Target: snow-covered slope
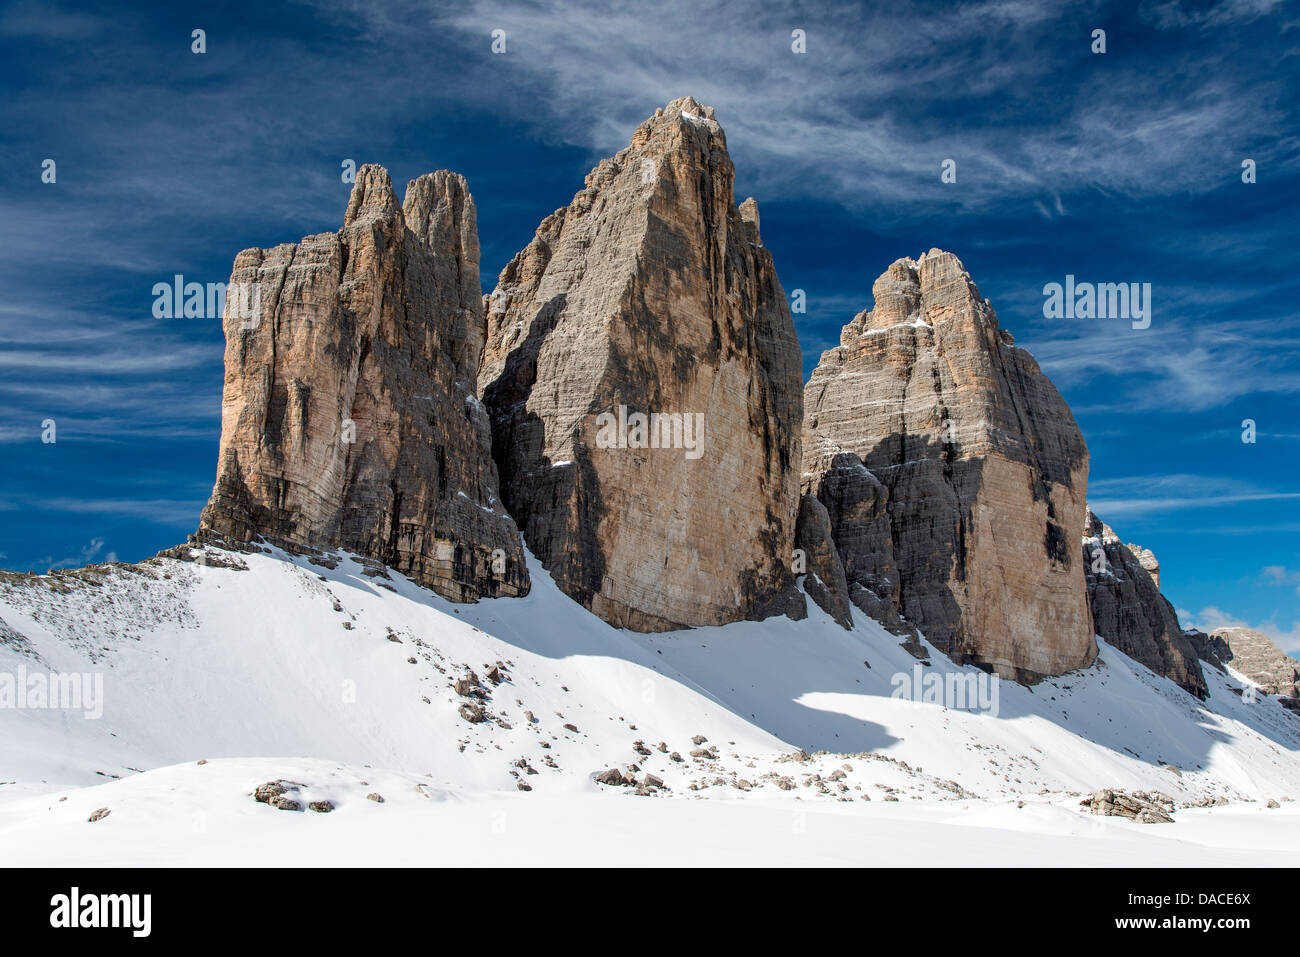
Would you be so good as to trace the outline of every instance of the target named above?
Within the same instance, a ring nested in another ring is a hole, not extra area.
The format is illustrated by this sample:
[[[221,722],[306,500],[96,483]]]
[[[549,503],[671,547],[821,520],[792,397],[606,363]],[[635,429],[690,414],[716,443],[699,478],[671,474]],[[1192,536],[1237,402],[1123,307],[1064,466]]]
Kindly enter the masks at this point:
[[[925,669],[877,624],[860,616],[848,633],[812,605],[806,622],[777,619],[650,636],[615,630],[565,597],[535,563],[531,596],[455,606],[393,574],[341,555],[324,565],[278,552],[246,554],[196,549],[211,565],[171,559],[0,583],[0,674],[102,673],[102,718],[68,710],[0,707],[0,846],[9,860],[114,862],[238,862],[275,853],[324,864],[328,853],[366,862],[450,862],[461,843],[447,835],[502,827],[513,836],[496,844],[502,860],[597,862],[608,849],[640,843],[646,859],[660,864],[730,855],[735,862],[925,863],[924,852],[957,842],[982,863],[1023,863],[1058,845],[1082,848],[1067,862],[1204,863],[1207,847],[1224,863],[1281,863],[1300,846],[1295,796],[1300,796],[1300,721],[1265,696],[1243,701],[1240,682],[1207,668],[1212,698],[1204,704],[1107,646],[1095,667],[1029,688],[998,682],[992,709],[969,711],[891,697],[901,681],[921,675],[984,677],[933,652]],[[1077,795],[1103,787],[1159,789],[1185,805],[1225,797],[1227,806],[1180,809],[1172,826],[1082,816]],[[251,800],[253,786],[278,777],[301,782],[309,799],[333,801],[333,815],[288,814]],[[648,797],[594,782],[594,773],[633,765],[668,785]],[[761,839],[773,830],[814,840]],[[103,806],[112,814],[93,824],[87,816]]]

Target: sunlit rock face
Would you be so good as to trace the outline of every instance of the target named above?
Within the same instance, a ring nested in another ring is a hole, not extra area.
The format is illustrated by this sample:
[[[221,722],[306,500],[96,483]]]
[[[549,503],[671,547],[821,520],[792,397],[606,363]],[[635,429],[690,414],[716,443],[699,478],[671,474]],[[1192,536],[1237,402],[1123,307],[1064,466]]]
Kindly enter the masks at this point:
[[[1286,654],[1266,635],[1248,628],[1239,626],[1225,626],[1214,629],[1209,635],[1221,646],[1227,644],[1227,653],[1222,656],[1232,669],[1242,674],[1260,686],[1264,693],[1281,695],[1293,699],[1300,697],[1300,661]],[[1297,710],[1293,701],[1291,710]]]
[[[640,125],[627,148],[596,166],[570,205],[542,221],[532,241],[507,265],[487,303],[487,345],[478,383],[490,413],[504,501],[523,529],[528,545],[562,589],[608,622],[637,631],[655,631],[804,612],[790,569],[798,508],[802,387],[800,351],[783,289],[760,235],[757,206],[751,199],[737,207],[733,192],[735,172],[714,110],[687,97],[673,102]],[[638,416],[653,416],[650,438]],[[690,431],[679,437],[673,415]]]
[[[818,494],[834,515],[836,498],[852,505],[853,536],[835,533],[846,557],[856,552],[861,573],[847,572],[885,606],[881,614],[898,613],[954,660],[977,664],[1026,683],[1088,665],[1097,656],[1078,541],[1084,520],[1089,451],[1067,405],[1027,351],[1017,348],[955,255],[934,249],[917,260],[898,259],[873,285],[875,304],[843,327],[840,346],[824,353],[805,390],[804,487]],[[871,476],[851,485],[858,462]]]
[[[529,584],[521,537],[499,499],[488,417],[475,392],[485,329],[478,269],[479,250],[474,203],[462,176],[443,170],[411,181],[400,206],[386,170],[374,165],[359,169],[341,230],[269,249],[248,249],[236,256],[230,286],[256,289],[258,308],[250,318],[228,304],[221,442],[215,488],[201,519],[201,531],[245,542],[259,537],[290,548],[342,548],[377,559],[454,600],[526,594]]]

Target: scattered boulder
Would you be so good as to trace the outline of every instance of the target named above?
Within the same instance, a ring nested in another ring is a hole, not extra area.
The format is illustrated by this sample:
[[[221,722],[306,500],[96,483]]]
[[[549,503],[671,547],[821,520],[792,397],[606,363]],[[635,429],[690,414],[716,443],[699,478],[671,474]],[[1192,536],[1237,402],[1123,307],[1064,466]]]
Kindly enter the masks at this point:
[[[1136,791],[1130,794],[1121,790],[1102,789],[1083,799],[1080,804],[1089,808],[1089,812],[1094,815],[1125,817],[1138,823],[1172,823],[1175,804],[1172,798],[1159,792]]]
[[[470,670],[465,677],[460,678],[455,681],[453,686],[457,695],[464,697],[486,698],[487,694],[486,690],[482,686],[478,677],[474,671]]]
[[[303,805],[297,798],[300,794],[300,789],[306,785],[282,779],[265,783],[257,787],[252,795],[257,802],[266,804],[277,809],[289,811],[303,811]]]
[[[459,707],[459,713],[462,718],[471,724],[485,722],[487,716],[483,707],[476,703],[462,703]]]

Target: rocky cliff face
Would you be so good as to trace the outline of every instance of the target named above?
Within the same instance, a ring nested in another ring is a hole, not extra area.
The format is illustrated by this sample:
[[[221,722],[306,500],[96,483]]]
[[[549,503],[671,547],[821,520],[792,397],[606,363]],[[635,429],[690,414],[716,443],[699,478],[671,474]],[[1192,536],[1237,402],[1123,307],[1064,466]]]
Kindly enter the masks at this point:
[[[1223,645],[1216,645],[1222,661],[1257,684],[1267,693],[1293,698],[1300,697],[1300,661],[1287,655],[1266,635],[1244,627],[1220,627],[1210,633],[1211,638],[1227,645],[1227,655],[1222,654]]]
[[[799,496],[801,393],[800,353],[789,311],[769,253],[761,245],[757,208],[751,199],[738,208],[733,195],[734,169],[713,110],[687,98],[674,101],[637,128],[629,147],[596,166],[571,204],[544,220],[531,243],[506,266],[488,303],[488,340],[479,383],[492,420],[503,498],[525,533],[528,544],[563,590],[614,625],[644,632],[764,617],[804,606],[790,573]]]
[[[1182,634],[1201,661],[1208,664],[1222,672],[1226,670],[1227,663],[1231,661],[1232,657],[1231,649],[1223,638],[1211,635],[1194,628],[1185,628]]]
[[[1088,510],[1083,543],[1083,558],[1087,578],[1088,596],[1096,633],[1129,656],[1201,698],[1206,696],[1207,688],[1196,650],[1183,633],[1172,605],[1159,593],[1158,580],[1148,568],[1153,565],[1157,575],[1159,566],[1151,552],[1142,549],[1140,555],[1122,542],[1110,527]]]
[[[1133,554],[1143,569],[1147,571],[1158,590],[1160,583],[1160,565],[1153,551],[1132,543],[1126,545],[1127,549]]]
[[[1083,528],[1088,450],[1066,404],[1029,354],[1015,347],[955,255],[934,250],[917,260],[899,259],[874,284],[875,307],[860,314],[842,330],[840,347],[826,351],[805,390],[804,483],[831,511],[835,539],[848,567],[860,553],[862,572],[845,571],[879,602],[900,613],[954,660],[980,664],[1016,680],[1033,681],[1089,664],[1097,654],[1075,535]],[[853,530],[846,533],[831,504],[858,466],[843,453],[852,453],[869,474],[851,493]]]
[[[805,575],[804,589],[817,605],[846,629],[851,630],[853,626],[848,587],[843,563],[833,540],[831,522],[826,508],[813,494],[802,495],[796,526],[795,545],[804,567],[795,567],[795,573]]]
[[[256,288],[260,304],[251,319],[228,302],[221,444],[216,485],[201,520],[201,530],[244,542],[258,536],[287,547],[341,547],[382,561],[453,600],[526,593],[529,583],[518,529],[499,501],[487,414],[474,391],[485,330],[479,279],[475,207],[462,176],[442,170],[410,182],[400,207],[385,169],[366,165],[358,173],[341,230],[266,250],[248,249],[236,257],[229,288]]]

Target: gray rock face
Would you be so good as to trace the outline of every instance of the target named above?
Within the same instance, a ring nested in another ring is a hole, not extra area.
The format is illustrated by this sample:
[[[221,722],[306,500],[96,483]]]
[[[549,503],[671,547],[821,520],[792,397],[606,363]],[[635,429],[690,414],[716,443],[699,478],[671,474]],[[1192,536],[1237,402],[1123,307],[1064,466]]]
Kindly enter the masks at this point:
[[[1293,698],[1300,697],[1300,661],[1287,655],[1266,635],[1244,627],[1222,627],[1211,631],[1211,637],[1226,643],[1228,650],[1226,661],[1233,669],[1257,684],[1267,693]]]
[[[990,667],[1002,676],[1030,682],[1089,664],[1097,655],[1080,556],[1072,541],[1083,526],[1088,450],[1066,404],[1028,353],[1014,347],[956,256],[934,249],[919,260],[899,259],[874,283],[875,308],[861,313],[842,330],[840,347],[826,351],[805,390],[804,481],[827,506],[849,582],[858,581],[882,604],[892,605],[952,659]],[[862,486],[864,521],[852,535],[840,530],[831,494],[820,490],[845,452],[853,453],[884,489],[870,494]],[[882,507],[889,521],[888,538],[875,510]],[[861,561],[862,572],[847,568]]]
[[[1187,628],[1182,631],[1184,637],[1202,662],[1207,663],[1222,672],[1232,657],[1232,652],[1228,644],[1222,637],[1212,636],[1193,628]]]
[[[1130,657],[1203,699],[1208,692],[1196,650],[1184,635],[1172,605],[1161,594],[1146,565],[1157,564],[1149,551],[1145,562],[1118,538],[1112,529],[1090,511],[1083,541],[1083,559],[1086,572],[1089,601],[1096,633]]]
[[[544,220],[531,243],[504,269],[488,305],[488,339],[479,383],[491,416],[503,497],[532,550],[564,591],[610,623],[642,632],[760,618],[806,608],[790,574],[799,497],[801,394],[800,353],[784,292],[761,239],[756,204],[737,206],[733,195],[734,169],[713,110],[685,97],[670,104],[636,129],[629,147],[597,165],[571,204]]]
[[[832,538],[830,520],[825,506],[813,495],[806,494],[802,497],[796,528],[795,547],[803,553],[806,563],[804,589],[819,607],[847,629],[852,629],[852,616],[849,604],[849,596],[844,567]]]
[[[892,633],[915,642],[918,630],[900,618],[899,575],[893,555],[892,530],[888,511],[889,491],[863,464],[856,454],[845,452],[834,456],[828,469],[819,475],[804,475],[806,492],[815,495],[826,510],[836,551],[842,562],[850,601],[867,615],[884,625]],[[924,647],[916,643],[910,650],[921,651]]]
[[[259,536],[289,548],[343,548],[383,562],[456,601],[527,593],[529,582],[519,531],[500,503],[487,415],[475,393],[485,328],[478,277],[479,252],[474,204],[462,176],[442,170],[409,183],[404,206],[399,206],[386,170],[374,165],[359,169],[340,232],[306,237],[301,243],[241,252],[235,261],[230,288],[256,288],[261,302],[252,319],[226,304],[226,371],[217,480],[199,530],[243,542]]]

